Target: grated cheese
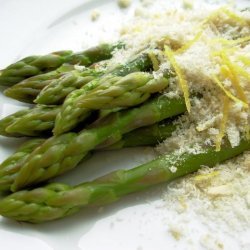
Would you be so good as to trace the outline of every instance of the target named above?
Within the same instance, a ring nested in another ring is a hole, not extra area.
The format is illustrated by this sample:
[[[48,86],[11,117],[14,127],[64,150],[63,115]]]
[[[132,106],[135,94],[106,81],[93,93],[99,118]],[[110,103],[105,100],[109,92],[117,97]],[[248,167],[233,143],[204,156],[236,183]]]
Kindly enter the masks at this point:
[[[163,1],[152,1],[147,5],[138,7],[133,20],[121,29],[121,39],[126,44],[126,48],[115,52],[113,57],[110,61],[110,65],[115,65],[129,60],[142,51],[148,53],[153,65],[153,75],[156,79],[170,72],[169,84],[164,93],[169,98],[184,96],[188,112],[179,117],[174,121],[178,128],[173,135],[155,148],[159,154],[167,154],[175,151],[176,157],[185,152],[195,154],[203,152],[205,146],[212,146],[219,151],[226,136],[232,147],[238,146],[242,137],[250,138],[250,114],[249,110],[250,96],[250,18],[249,11],[242,12],[227,6],[204,4],[204,1],[192,1],[192,10],[180,8],[184,2],[170,0],[171,4],[167,4]],[[201,247],[208,249],[222,249],[227,246],[227,242],[222,242],[218,236],[222,227],[224,232],[238,240],[236,232],[243,232],[250,227],[250,178],[250,152],[246,152],[241,156],[211,169],[204,166],[197,173],[178,180],[167,186],[167,191],[164,195],[164,201],[168,209],[176,215],[177,224],[167,221],[169,233],[177,240],[185,238],[190,213],[194,213],[200,221],[208,226],[208,232],[212,227],[213,235],[207,233],[199,239]],[[174,165],[168,169],[173,173],[178,170]],[[200,93],[199,97],[192,93]]]
[[[180,231],[186,233],[190,223],[189,216],[190,212],[194,213],[209,229],[213,228],[213,239],[216,241],[220,240],[216,237],[222,229],[223,232],[236,240],[240,244],[244,243],[239,242],[238,233],[242,233],[249,229],[250,225],[250,208],[249,203],[250,191],[250,152],[246,152],[241,156],[213,168],[204,167],[196,173],[178,180],[169,184],[163,198],[168,209],[174,213],[176,213],[176,224],[182,228],[186,228],[186,230]],[[186,210],[176,208],[182,207],[183,199],[186,205]],[[201,239],[202,246],[208,240]],[[172,231],[173,224],[169,222],[169,227]],[[208,245],[205,245],[205,249],[209,249]],[[178,197],[183,197],[181,202]]]

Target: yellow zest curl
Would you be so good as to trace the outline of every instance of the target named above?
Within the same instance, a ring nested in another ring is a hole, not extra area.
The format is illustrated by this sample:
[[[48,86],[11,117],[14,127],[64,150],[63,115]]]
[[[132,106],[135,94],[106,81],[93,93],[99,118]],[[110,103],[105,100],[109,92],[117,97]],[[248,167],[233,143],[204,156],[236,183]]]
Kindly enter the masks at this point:
[[[246,106],[248,106],[247,101],[248,103],[247,98],[242,87],[241,86],[238,77],[237,72],[236,72],[233,64],[229,58],[226,54],[224,50],[221,54],[221,57],[225,65],[227,66],[228,70],[228,76],[237,92],[238,95],[243,103],[245,103]]]
[[[159,68],[159,63],[157,58],[153,52],[149,52],[148,55],[149,57],[152,62],[154,71],[158,71],[160,67]]]
[[[179,84],[183,92],[186,105],[188,112],[190,112],[191,108],[190,100],[189,95],[189,91],[187,82],[181,70],[176,61],[174,54],[170,48],[166,45],[164,47],[164,52],[167,57],[169,60],[169,61],[173,67],[175,71],[179,81]]]
[[[250,82],[250,74],[243,68],[235,64],[234,65],[235,71],[240,75],[249,80]]]
[[[197,175],[194,177],[195,181],[201,181],[206,180],[219,175],[220,172],[218,171],[214,171],[212,172],[207,174],[203,174]]]
[[[227,8],[226,7],[222,7],[221,10],[224,14],[225,14],[230,18],[243,25],[249,26],[248,25],[248,24],[244,18],[231,11]]]
[[[244,43],[250,41],[250,36],[246,36],[248,37],[244,37],[233,40],[229,40],[224,38],[215,38],[210,41],[211,44],[215,43],[213,44],[220,43],[223,45],[227,45],[232,46]]]
[[[177,54],[179,54],[184,52],[190,48],[191,48],[193,44],[199,40],[203,33],[203,30],[199,31],[194,37],[194,38],[189,41],[183,46],[179,49],[174,52]]]
[[[250,58],[243,56],[238,56],[238,59],[242,62],[247,66],[250,66]]]
[[[229,98],[225,96],[224,100],[223,111],[223,115],[222,120],[220,126],[219,133],[216,139],[216,151],[220,151],[221,150],[221,146],[222,140],[225,134],[226,126],[228,119],[229,110],[230,106]]]
[[[208,24],[211,20],[219,16],[219,14],[223,13],[229,17],[231,19],[239,23],[244,26],[248,26],[248,24],[246,20],[242,17],[238,15],[230,10],[225,6],[214,11],[206,18],[204,20],[201,24],[201,27],[204,27],[204,25]]]
[[[216,56],[220,57],[222,52],[225,51],[228,53],[233,53],[237,52],[237,49],[233,47],[229,47],[231,48],[225,48],[221,50],[217,51],[213,51],[212,50],[211,55],[215,57]]]
[[[218,76],[212,75],[213,80],[220,88],[226,95],[228,97],[235,102],[238,103],[242,104],[243,107],[248,108],[248,105],[246,104],[236,97],[229,91],[225,88],[223,84],[217,77]]]

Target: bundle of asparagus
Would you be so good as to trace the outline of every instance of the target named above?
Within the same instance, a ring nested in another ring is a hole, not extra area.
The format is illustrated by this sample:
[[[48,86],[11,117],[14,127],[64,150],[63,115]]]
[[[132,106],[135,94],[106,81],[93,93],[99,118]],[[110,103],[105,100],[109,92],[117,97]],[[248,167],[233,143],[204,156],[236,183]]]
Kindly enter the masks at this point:
[[[227,138],[222,142],[228,110],[225,102],[224,118],[219,135],[220,142],[219,147],[207,143],[200,152],[181,152],[177,150],[130,170],[118,170],[92,181],[80,184],[74,187],[65,184],[55,183],[44,186],[43,183],[74,168],[92,152],[98,150],[112,150],[125,147],[144,146],[153,146],[166,139],[179,130],[183,124],[176,122],[176,117],[190,110],[192,103],[203,97],[200,93],[194,92],[189,99],[188,86],[170,48],[166,46],[154,47],[160,55],[164,54],[168,64],[172,65],[172,69],[160,69],[158,59],[146,48],[132,58],[122,64],[112,68],[98,68],[97,64],[103,60],[111,60],[113,50],[125,48],[123,43],[104,44],[80,53],[74,53],[70,51],[57,52],[44,56],[33,56],[23,59],[1,71],[0,84],[11,87],[3,92],[8,96],[23,102],[33,103],[35,107],[23,110],[6,117],[0,121],[0,135],[16,137],[24,136],[37,137],[28,141],[0,165],[0,190],[16,192],[0,201],[0,214],[16,220],[37,223],[57,219],[75,213],[82,207],[102,205],[112,202],[127,194],[132,193],[162,182],[167,182],[198,170],[202,165],[213,166],[250,149],[250,141],[242,135],[239,144],[234,147]],[[176,77],[179,81],[180,87],[184,92],[180,95],[168,95],[168,90]],[[220,86],[231,99],[238,99],[229,94]],[[160,70],[160,74],[154,75],[156,69]],[[38,185],[43,186],[33,189],[29,189]]]
[[[53,183],[43,187],[30,190],[25,190],[9,195],[0,202],[0,213],[4,216],[21,221],[26,221],[34,223],[39,223],[64,217],[73,214],[83,207],[100,206],[116,201],[121,197],[130,193],[142,190],[156,184],[164,182],[168,182],[182,176],[198,170],[201,165],[205,164],[212,167],[216,164],[236,156],[246,150],[250,149],[250,145],[249,141],[242,141],[239,146],[233,148],[224,146],[218,153],[213,149],[207,149],[204,153],[196,154],[185,154],[177,156],[174,153],[169,155],[160,157],[150,162],[129,170],[118,170],[92,181],[83,183],[74,187],[59,183]],[[171,169],[173,166],[177,168],[177,172],[172,172]]]
[[[58,69],[62,65],[66,63],[67,64],[89,66],[94,63],[102,60],[109,59],[112,55],[112,51],[117,48],[120,48],[124,46],[122,43],[119,43],[114,45],[106,44],[102,44],[96,47],[94,47],[82,52],[75,53],[71,51],[64,51],[54,52],[50,54],[41,56],[30,56],[23,59],[9,66],[0,72],[0,85],[11,86],[26,79],[26,78],[53,71]],[[59,73],[57,71],[50,74],[46,74],[43,80],[48,77],[48,79]]]

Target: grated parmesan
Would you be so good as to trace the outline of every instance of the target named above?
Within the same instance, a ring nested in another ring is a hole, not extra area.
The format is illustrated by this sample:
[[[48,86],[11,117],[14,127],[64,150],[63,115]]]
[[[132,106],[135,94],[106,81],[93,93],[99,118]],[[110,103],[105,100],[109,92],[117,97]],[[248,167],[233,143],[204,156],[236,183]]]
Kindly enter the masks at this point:
[[[152,74],[156,79],[162,77],[166,72],[177,74],[170,74],[169,84],[164,94],[170,98],[184,96],[188,111],[173,122],[178,124],[178,129],[167,139],[155,149],[161,154],[165,154],[175,151],[177,155],[187,152],[195,154],[203,152],[205,146],[212,146],[219,150],[226,136],[232,147],[239,145],[241,137],[246,134],[249,138],[250,68],[250,10],[240,11],[229,5],[214,5],[200,1],[171,1],[167,4],[163,1],[145,1],[135,10],[134,18],[120,30],[120,39],[126,44],[126,48],[115,52],[113,58],[107,64],[108,68],[129,60],[142,51],[148,52],[154,66]],[[191,211],[214,233],[206,234],[200,238],[200,245],[207,249],[224,249],[224,244],[217,235],[223,232],[238,240],[236,232],[243,232],[250,227],[250,152],[246,152],[242,155],[212,169],[204,166],[195,174],[180,179],[170,184],[163,198],[168,209],[175,213],[177,223],[168,223],[170,233],[177,241],[185,236],[185,229],[189,222],[189,215]],[[168,169],[173,173],[177,170],[174,165]],[[199,93],[203,97],[198,97],[195,93]],[[242,249],[245,242],[240,242]]]
[[[183,178],[169,184],[163,198],[168,209],[176,213],[178,220],[178,226],[182,228],[189,228],[187,224],[192,223],[188,219],[190,212],[195,213],[199,220],[209,228],[213,228],[213,239],[218,241],[215,236],[222,231],[237,241],[237,233],[244,232],[250,228],[250,205],[249,201],[250,195],[250,152],[246,152],[241,156],[213,168],[204,167],[194,174]],[[169,222],[169,228],[172,229],[172,224]],[[203,244],[205,244],[207,240],[202,239]],[[183,201],[185,204],[185,209],[183,209]],[[206,245],[206,249],[210,249]]]

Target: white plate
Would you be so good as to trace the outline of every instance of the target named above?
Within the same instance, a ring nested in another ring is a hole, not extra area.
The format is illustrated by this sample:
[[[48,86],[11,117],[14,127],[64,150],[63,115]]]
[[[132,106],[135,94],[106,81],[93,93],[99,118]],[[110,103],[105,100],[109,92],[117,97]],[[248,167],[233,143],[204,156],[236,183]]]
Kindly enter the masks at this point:
[[[166,222],[170,220],[176,222],[173,216],[161,199],[162,191],[166,185],[162,185],[148,191],[130,196],[112,205],[99,209],[85,210],[73,216],[58,221],[37,225],[16,222],[0,218],[0,249],[7,250],[27,250],[31,249],[44,250],[75,250],[79,249],[90,250],[141,250],[192,249],[201,249],[200,238],[209,231],[194,215],[190,214],[191,245],[185,240],[176,241],[169,233]],[[104,1],[100,0],[85,1],[81,0],[42,0],[0,0],[0,68],[22,57],[32,54],[47,53],[55,50],[68,49],[79,50],[116,37],[119,26],[132,16],[137,2],[133,1],[133,6],[125,10],[120,10],[115,1],[109,0]],[[154,156],[153,150],[148,148],[141,149],[127,149],[118,151],[114,154],[106,152],[97,154],[78,168],[58,180],[73,184],[94,178],[115,169],[133,167]],[[0,136],[0,157],[1,161],[9,155],[23,140],[7,139]],[[24,105],[9,99],[0,94],[0,116],[5,116],[20,108]],[[239,249],[237,242],[222,234],[225,249]],[[100,19],[96,22],[91,21],[90,17],[92,9],[98,9],[101,14]]]

